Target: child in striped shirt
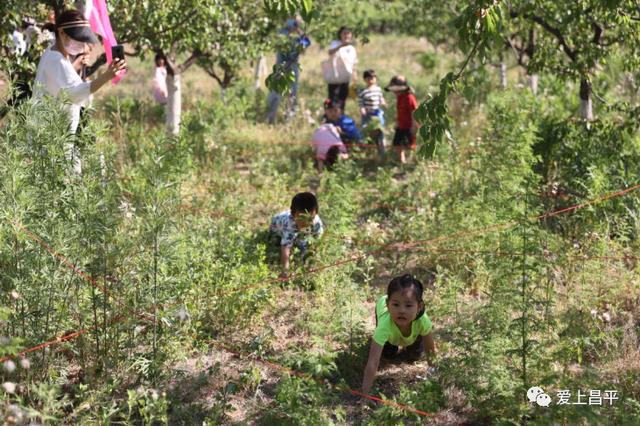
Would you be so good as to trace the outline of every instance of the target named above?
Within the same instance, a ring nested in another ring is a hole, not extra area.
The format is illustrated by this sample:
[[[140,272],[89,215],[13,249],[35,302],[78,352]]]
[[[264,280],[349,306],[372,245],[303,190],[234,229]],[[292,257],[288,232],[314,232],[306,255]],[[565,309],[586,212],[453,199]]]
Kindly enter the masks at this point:
[[[373,69],[369,69],[363,72],[363,78],[368,86],[360,91],[358,98],[362,119],[361,124],[363,129],[367,129],[369,134],[374,140],[378,146],[380,154],[384,154],[384,127],[385,123],[383,110],[380,108],[386,105],[382,89],[377,84],[377,75]]]

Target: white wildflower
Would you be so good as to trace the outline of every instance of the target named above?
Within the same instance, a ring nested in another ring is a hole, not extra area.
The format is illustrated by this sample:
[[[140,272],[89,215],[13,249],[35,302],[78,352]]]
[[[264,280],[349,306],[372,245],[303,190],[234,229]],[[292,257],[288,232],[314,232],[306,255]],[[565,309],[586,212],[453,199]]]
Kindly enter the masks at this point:
[[[16,366],[15,362],[11,360],[8,360],[3,363],[3,368],[7,373],[11,373],[15,371],[16,370]]]
[[[25,412],[16,404],[11,404],[7,407],[9,412],[13,417],[13,421],[17,424],[21,424],[24,422],[25,418]]]
[[[187,307],[182,306],[177,312],[177,314],[176,314],[180,321],[186,321],[190,316],[186,308]]]
[[[30,363],[29,359],[25,358],[22,358],[19,363],[20,363],[21,368],[25,369],[29,369],[30,367]]]
[[[131,219],[136,209],[133,207],[131,205],[127,200],[122,200],[120,204],[119,208],[123,214],[126,219]]]
[[[5,391],[6,392],[11,394],[15,393],[16,387],[15,383],[11,382],[4,382],[2,385],[2,386]]]
[[[20,294],[16,291],[15,290],[11,291],[10,295],[12,299],[17,300],[20,298]]]

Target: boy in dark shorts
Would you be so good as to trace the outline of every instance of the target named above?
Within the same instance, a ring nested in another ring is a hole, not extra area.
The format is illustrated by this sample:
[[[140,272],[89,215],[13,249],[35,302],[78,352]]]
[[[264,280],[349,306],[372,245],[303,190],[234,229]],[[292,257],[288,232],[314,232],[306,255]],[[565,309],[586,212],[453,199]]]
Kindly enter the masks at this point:
[[[400,75],[395,75],[384,89],[395,94],[397,102],[397,119],[395,133],[393,140],[393,146],[397,153],[402,164],[406,164],[406,151],[415,150],[416,144],[416,136],[418,125],[413,116],[413,112],[417,109],[418,105],[417,100],[405,77]]]

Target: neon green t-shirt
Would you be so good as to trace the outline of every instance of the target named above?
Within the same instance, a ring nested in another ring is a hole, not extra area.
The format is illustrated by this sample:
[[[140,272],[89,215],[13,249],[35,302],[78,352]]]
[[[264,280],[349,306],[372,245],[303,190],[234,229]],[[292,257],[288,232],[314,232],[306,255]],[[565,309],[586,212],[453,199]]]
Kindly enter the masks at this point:
[[[432,323],[426,313],[416,320],[413,321],[411,327],[411,334],[405,337],[392,319],[387,307],[387,296],[385,295],[378,299],[376,306],[377,327],[374,332],[373,338],[375,342],[382,346],[386,343],[390,343],[392,345],[405,347],[409,346],[415,342],[419,336],[424,336],[430,333],[432,327]]]

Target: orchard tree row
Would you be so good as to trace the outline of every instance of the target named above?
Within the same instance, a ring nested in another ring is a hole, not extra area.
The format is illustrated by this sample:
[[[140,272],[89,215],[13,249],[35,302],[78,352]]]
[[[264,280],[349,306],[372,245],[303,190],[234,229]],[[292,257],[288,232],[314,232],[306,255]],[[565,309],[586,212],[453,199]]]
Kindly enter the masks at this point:
[[[312,0],[285,0],[260,2],[248,0],[175,0],[156,2],[133,0],[115,0],[108,2],[110,17],[118,42],[127,45],[126,55],[144,58],[160,53],[166,57],[168,74],[167,126],[171,133],[176,133],[179,128],[181,112],[181,75],[194,65],[198,65],[220,84],[223,89],[233,84],[241,68],[270,50],[277,41],[276,30],[283,20],[300,12],[303,18],[309,19],[312,4]],[[5,17],[0,28],[2,32],[0,70],[12,80],[29,84],[34,78],[39,57],[46,46],[34,45],[24,57],[14,54],[10,34],[27,16],[43,23],[50,9],[58,13],[66,7],[82,7],[81,2],[74,3],[62,0],[47,0],[26,2],[10,0],[0,5],[0,12]],[[98,66],[106,61],[103,56],[98,59]]]
[[[467,56],[461,66],[442,79],[439,91],[425,101],[418,113],[424,143],[421,152],[428,157],[432,156],[437,142],[450,132],[447,104],[448,95],[460,89],[471,63],[475,68],[499,64],[502,86],[506,85],[506,60],[510,58],[526,70],[532,91],[537,93],[538,77],[541,73],[551,74],[578,85],[580,103],[579,116],[586,120],[594,120],[593,99],[598,96],[598,87],[592,86],[597,75],[613,54],[624,57],[624,68],[637,80],[640,61],[640,5],[635,0],[580,0],[506,1],[492,0],[423,2],[419,0],[397,1],[369,1],[355,0],[314,2],[310,0],[173,0],[158,2],[135,0],[113,0],[108,3],[112,24],[118,40],[128,46],[127,55],[145,58],[155,51],[167,57],[169,99],[167,107],[167,125],[172,134],[178,131],[181,112],[181,91],[180,76],[193,65],[200,66],[224,88],[233,84],[242,68],[278,47],[277,29],[285,18],[298,14],[304,19],[308,33],[322,41],[328,40],[339,25],[351,25],[364,42],[370,32],[393,31],[426,38],[435,46],[459,51]],[[32,80],[42,46],[38,46],[25,58],[16,58],[11,52],[10,33],[25,15],[44,19],[48,10],[60,11],[70,3],[63,0],[20,1],[6,0],[0,7],[3,18],[1,30],[3,55],[0,69],[14,80]],[[276,72],[267,82],[272,89],[284,91],[291,76]]]

